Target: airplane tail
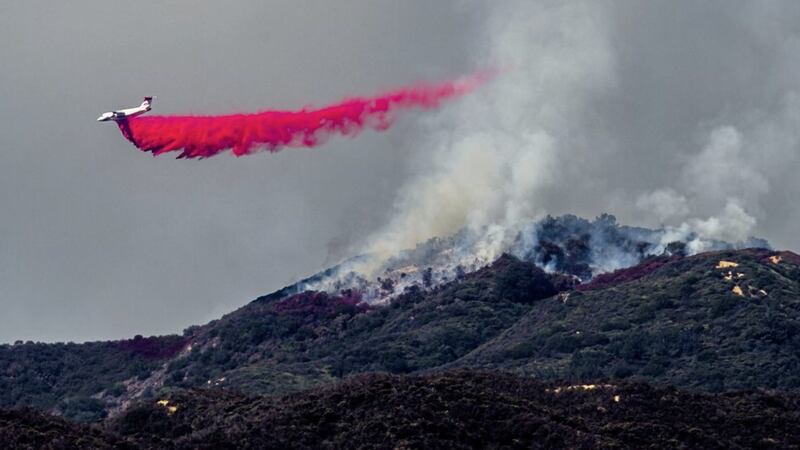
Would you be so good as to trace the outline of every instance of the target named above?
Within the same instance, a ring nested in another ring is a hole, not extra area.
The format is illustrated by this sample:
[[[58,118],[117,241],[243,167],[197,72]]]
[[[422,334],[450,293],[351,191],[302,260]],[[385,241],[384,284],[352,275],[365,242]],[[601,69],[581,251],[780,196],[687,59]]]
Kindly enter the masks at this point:
[[[146,105],[151,105],[152,103],[154,98],[157,98],[154,96],[145,96],[144,98],[143,105],[148,104]]]

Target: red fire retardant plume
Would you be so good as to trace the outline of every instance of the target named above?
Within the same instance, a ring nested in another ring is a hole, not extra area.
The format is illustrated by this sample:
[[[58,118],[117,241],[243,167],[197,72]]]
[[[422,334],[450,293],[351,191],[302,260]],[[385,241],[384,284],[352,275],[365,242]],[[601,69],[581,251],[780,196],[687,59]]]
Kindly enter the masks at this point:
[[[117,122],[125,137],[141,150],[151,152],[155,155],[180,150],[179,158],[207,158],[229,149],[237,156],[249,154],[261,149],[276,152],[285,147],[314,147],[321,144],[332,134],[355,136],[364,129],[385,130],[392,125],[394,111],[413,108],[430,109],[438,107],[442,101],[469,93],[494,75],[494,71],[486,71],[441,84],[421,84],[399,89],[369,98],[352,98],[333,105],[317,109],[307,107],[298,111],[281,111],[269,110],[257,113],[216,116],[140,116]]]

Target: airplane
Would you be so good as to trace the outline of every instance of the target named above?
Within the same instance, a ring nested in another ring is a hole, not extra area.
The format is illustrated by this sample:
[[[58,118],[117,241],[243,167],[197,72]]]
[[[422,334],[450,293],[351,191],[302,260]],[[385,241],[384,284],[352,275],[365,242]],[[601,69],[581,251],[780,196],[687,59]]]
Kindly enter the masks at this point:
[[[117,121],[123,121],[129,118],[143,114],[151,110],[152,100],[156,97],[152,96],[146,96],[139,107],[117,110],[104,113],[96,119],[99,122],[103,122],[112,120]]]

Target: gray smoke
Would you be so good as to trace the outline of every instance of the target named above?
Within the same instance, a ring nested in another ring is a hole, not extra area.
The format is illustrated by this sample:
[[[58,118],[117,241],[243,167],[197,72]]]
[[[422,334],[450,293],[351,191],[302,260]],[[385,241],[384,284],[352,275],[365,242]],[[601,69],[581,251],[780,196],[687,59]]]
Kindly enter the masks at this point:
[[[785,200],[800,192],[798,173],[798,64],[800,53],[800,11],[794,3],[578,1],[521,1],[491,2],[481,36],[485,46],[475,49],[476,67],[490,61],[508,69],[495,83],[432,119],[423,138],[416,173],[399,193],[393,218],[371,238],[365,252],[386,258],[434,236],[448,236],[463,228],[482,235],[473,246],[477,259],[488,260],[511,248],[523,225],[549,214],[571,212],[590,217],[609,211],[625,222],[664,229],[663,246],[673,240],[687,241],[692,252],[708,249],[713,241],[743,242],[754,234],[765,235],[780,246],[798,248],[800,241],[794,232],[800,211]],[[788,221],[766,220],[778,215]]]
[[[524,221],[542,214],[547,189],[563,183],[558,168],[567,149],[580,149],[589,145],[578,132],[590,120],[588,100],[611,87],[614,83],[613,60],[606,32],[602,27],[604,11],[590,2],[548,6],[519,1],[494,4],[484,30],[486,48],[476,50],[477,61],[490,61],[507,68],[493,84],[433,120],[422,144],[427,150],[419,164],[418,176],[409,181],[398,197],[394,219],[372,239],[367,253],[389,256],[431,237],[450,235],[463,227],[486,232],[477,250],[479,257],[492,258],[506,247]],[[563,23],[570,23],[575,32],[563,33]]]
[[[635,265],[650,257],[657,256],[689,255],[701,251],[757,247],[770,248],[765,240],[751,238],[745,241],[729,242],[704,238],[688,229],[665,228],[652,229],[619,225],[614,216],[605,214],[591,221],[571,215],[545,218],[539,221],[522,223],[518,233],[501,250],[533,263],[548,271],[572,276],[575,283],[588,281],[599,274]],[[287,288],[281,293],[290,294],[306,290],[322,290],[335,294],[356,290],[365,300],[374,303],[384,302],[411,289],[429,289],[464,276],[492,262],[481,250],[492,235],[492,230],[476,230],[466,227],[454,235],[433,238],[385,259],[370,255],[359,256]],[[361,269],[366,266],[373,267],[370,273]]]

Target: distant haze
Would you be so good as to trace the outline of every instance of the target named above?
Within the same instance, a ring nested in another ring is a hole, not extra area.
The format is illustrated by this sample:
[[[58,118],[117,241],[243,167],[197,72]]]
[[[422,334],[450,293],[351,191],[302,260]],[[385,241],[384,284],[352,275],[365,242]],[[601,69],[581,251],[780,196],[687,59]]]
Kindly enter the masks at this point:
[[[584,1],[305,1],[254,2],[5,2],[0,5],[0,149],[0,343],[17,340],[76,341],[179,332],[188,325],[202,323],[351,254],[365,250],[389,253],[432,235],[446,234],[465,226],[513,229],[516,222],[549,213],[615,214],[622,223],[659,226],[731,240],[758,234],[779,248],[799,249],[798,120],[800,116],[800,6],[794,2]],[[202,162],[144,155],[121,137],[115,125],[93,121],[104,110],[138,105],[143,95],[157,95],[155,113],[206,114],[324,104],[351,95],[367,95],[420,80],[438,81],[489,65],[508,67],[506,73],[476,96],[452,103],[442,112],[405,115],[388,133],[367,132],[355,139],[333,138],[323,147],[238,158],[226,154]]]

